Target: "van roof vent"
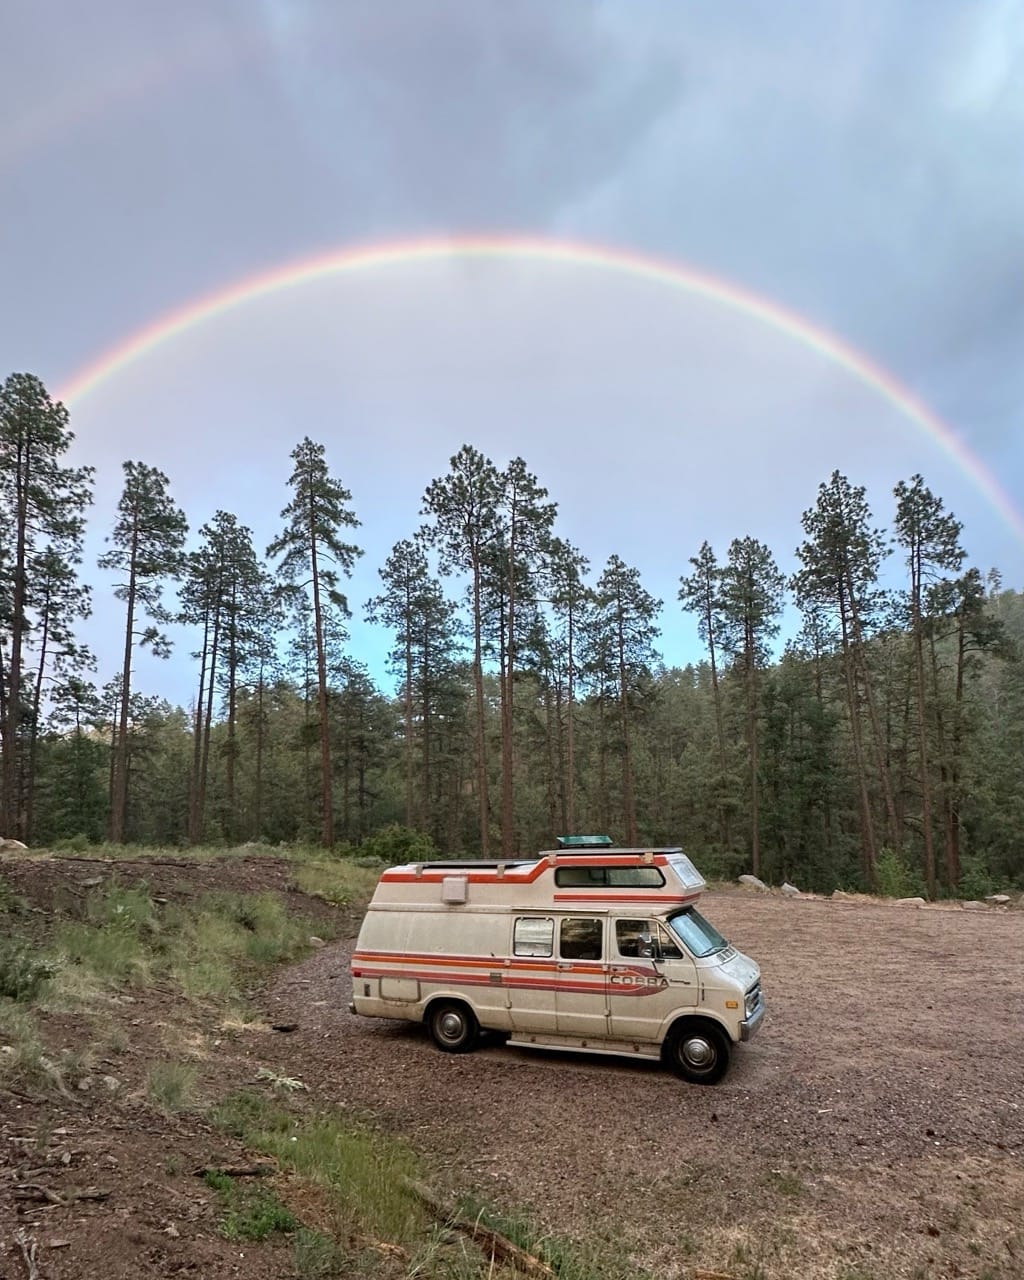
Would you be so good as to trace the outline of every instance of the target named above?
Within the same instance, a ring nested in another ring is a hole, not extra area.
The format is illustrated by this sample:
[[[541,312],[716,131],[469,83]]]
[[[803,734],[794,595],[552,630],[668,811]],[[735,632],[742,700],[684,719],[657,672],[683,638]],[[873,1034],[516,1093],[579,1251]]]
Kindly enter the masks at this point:
[[[607,848],[612,847],[612,839],[606,835],[569,835],[557,837],[557,843],[560,849],[568,851]]]

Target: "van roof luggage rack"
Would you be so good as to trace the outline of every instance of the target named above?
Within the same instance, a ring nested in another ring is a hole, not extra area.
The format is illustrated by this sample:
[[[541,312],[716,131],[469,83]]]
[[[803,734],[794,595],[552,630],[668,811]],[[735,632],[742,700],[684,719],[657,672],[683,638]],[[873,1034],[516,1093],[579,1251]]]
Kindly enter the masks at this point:
[[[567,852],[585,851],[595,849],[608,849],[612,847],[612,839],[606,835],[570,835],[557,837],[557,843],[560,851]]]

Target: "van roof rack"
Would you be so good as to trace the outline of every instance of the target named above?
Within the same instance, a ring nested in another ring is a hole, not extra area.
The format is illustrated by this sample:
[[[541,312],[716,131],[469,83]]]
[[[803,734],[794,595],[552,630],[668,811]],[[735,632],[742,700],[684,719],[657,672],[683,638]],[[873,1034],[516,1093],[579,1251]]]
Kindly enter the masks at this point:
[[[557,837],[557,843],[560,849],[566,850],[612,848],[612,839],[606,835],[570,835]]]

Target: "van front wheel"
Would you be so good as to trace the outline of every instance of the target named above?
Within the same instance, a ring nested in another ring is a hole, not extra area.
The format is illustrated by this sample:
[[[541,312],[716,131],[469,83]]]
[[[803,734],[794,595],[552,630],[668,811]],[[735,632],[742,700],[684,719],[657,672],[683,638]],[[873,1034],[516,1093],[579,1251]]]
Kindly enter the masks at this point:
[[[464,1004],[454,1001],[443,1001],[431,1006],[427,1016],[427,1024],[434,1043],[442,1051],[455,1054],[469,1052],[475,1047],[479,1034],[479,1025],[472,1011]]]
[[[729,1065],[730,1047],[726,1035],[711,1022],[685,1022],[673,1029],[665,1043],[665,1060],[674,1072],[689,1082],[708,1085],[716,1084],[723,1078]]]

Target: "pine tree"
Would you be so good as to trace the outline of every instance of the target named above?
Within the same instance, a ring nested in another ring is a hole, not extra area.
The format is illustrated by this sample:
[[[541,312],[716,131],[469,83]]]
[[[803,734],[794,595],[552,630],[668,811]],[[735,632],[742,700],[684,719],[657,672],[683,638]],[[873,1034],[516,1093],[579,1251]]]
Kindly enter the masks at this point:
[[[42,620],[51,635],[56,625],[69,637],[74,618],[88,615],[88,589],[77,586],[75,571],[80,563],[85,511],[92,499],[92,467],[65,467],[61,461],[73,442],[65,406],[51,399],[43,384],[31,374],[11,374],[0,388],[0,751],[3,755],[0,776],[0,821],[7,837],[18,838],[28,835],[31,773],[19,759],[26,735],[38,721],[38,698],[26,694],[25,652]],[[64,584],[59,594],[46,591],[39,597],[37,577],[52,585],[55,577],[44,567],[57,561],[63,566]],[[37,666],[37,682],[43,679],[46,646]]]
[[[576,831],[577,783],[576,744],[576,691],[579,672],[578,645],[581,628],[586,626],[586,613],[593,596],[584,582],[590,563],[576,548],[564,540],[556,538],[550,541],[547,551],[546,577],[548,598],[554,623],[553,634],[549,641],[555,698],[555,724],[559,733],[564,711],[565,733],[564,763],[560,742],[556,754],[559,764],[562,829],[570,833]]]
[[[530,621],[537,606],[538,580],[556,512],[556,504],[546,501],[547,491],[528,470],[522,457],[513,459],[501,476],[501,494],[498,510],[498,533],[487,558],[489,586],[497,628],[497,648],[499,659],[502,800],[501,815],[502,856],[512,857],[515,843],[514,786],[515,761],[513,749],[514,693],[521,637],[529,633]]]
[[[759,719],[760,715],[758,675],[768,658],[768,641],[779,633],[778,617],[783,607],[785,581],[768,547],[751,537],[733,540],[729,549],[728,560],[720,576],[720,607],[724,624],[722,639],[724,650],[738,666],[743,683],[746,708],[746,732],[749,772],[752,874],[759,877],[761,870],[759,805],[760,795],[759,770]]]
[[[638,570],[628,566],[617,556],[612,555],[595,587],[595,608],[591,646],[595,667],[603,681],[613,680],[616,695],[622,777],[622,810],[627,845],[636,845],[639,839],[633,773],[633,717],[645,683],[650,680],[656,656],[652,644],[660,632],[655,621],[662,605],[642,587]]]
[[[796,551],[804,567],[793,578],[793,589],[802,608],[824,609],[836,617],[842,650],[846,694],[860,800],[864,879],[870,887],[875,883],[878,846],[871,803],[867,753],[863,740],[861,700],[867,709],[878,778],[883,794],[887,828],[891,842],[896,843],[898,823],[865,644],[883,600],[878,587],[879,568],[888,551],[882,532],[873,528],[864,488],[851,486],[847,478],[835,471],[827,484],[820,484],[816,506],[803,514],[802,522],[807,539]]]
[[[679,600],[684,610],[697,616],[698,634],[708,648],[715,719],[719,769],[719,782],[715,789],[719,794],[718,813],[722,845],[727,850],[731,847],[730,806],[724,802],[721,794],[729,773],[725,728],[717,658],[721,643],[722,618],[721,613],[721,572],[711,545],[705,540],[702,544],[697,556],[689,559],[694,571],[690,576],[680,578]]]
[[[962,526],[952,515],[945,512],[942,500],[931,493],[918,473],[908,482],[900,481],[894,489],[897,505],[895,528],[897,542],[904,549],[910,582],[907,599],[911,632],[917,708],[917,727],[919,782],[921,796],[925,883],[929,897],[935,898],[937,888],[932,809],[932,769],[928,745],[928,712],[924,650],[926,620],[925,607],[929,590],[940,586],[944,574],[958,572],[965,555],[959,541]]]
[[[167,477],[157,469],[138,462],[130,461],[123,463],[125,481],[112,534],[108,539],[113,547],[98,560],[100,568],[119,573],[114,595],[126,603],[124,655],[119,696],[118,727],[114,742],[111,790],[110,839],[117,843],[125,841],[128,804],[128,741],[132,656],[136,644],[148,648],[159,657],[169,656],[171,646],[168,637],[152,624],[137,630],[137,615],[144,610],[157,625],[171,621],[171,616],[161,603],[165,581],[179,577],[183,566],[183,548],[187,530],[186,519],[169,494]]]
[[[344,618],[349,616],[347,600],[339,588],[339,574],[350,576],[356,558],[363,553],[359,547],[341,541],[341,529],[357,527],[360,523],[348,506],[353,495],[328,474],[324,447],[306,438],[290,454],[295,465],[289,484],[295,496],[280,514],[287,526],[267,549],[267,557],[280,558],[279,572],[295,594],[311,589],[313,609],[313,636],[316,648],[321,779],[321,841],[326,848],[334,844],[334,830],[325,630],[325,610],[332,605]]]
[[[485,723],[486,716],[483,674],[484,607],[483,596],[486,561],[499,537],[498,507],[502,491],[501,477],[492,462],[470,446],[464,445],[457,455],[451,457],[449,474],[431,482],[424,496],[422,514],[431,517],[433,522],[425,528],[425,537],[440,549],[442,573],[467,573],[473,640],[472,675],[475,701],[477,793],[479,808],[480,852],[483,857],[488,856],[490,839],[489,791]]]

